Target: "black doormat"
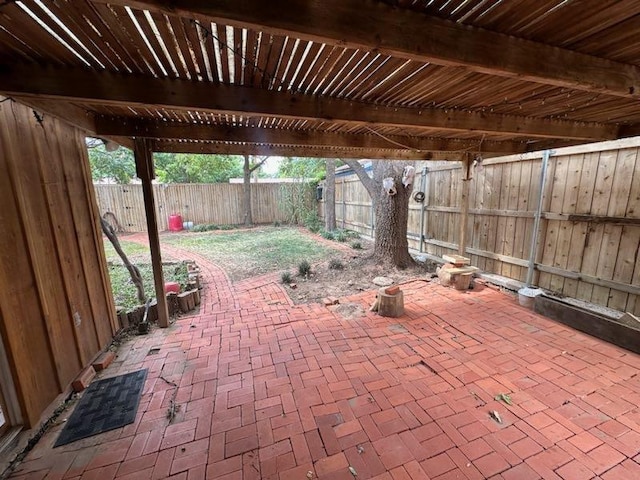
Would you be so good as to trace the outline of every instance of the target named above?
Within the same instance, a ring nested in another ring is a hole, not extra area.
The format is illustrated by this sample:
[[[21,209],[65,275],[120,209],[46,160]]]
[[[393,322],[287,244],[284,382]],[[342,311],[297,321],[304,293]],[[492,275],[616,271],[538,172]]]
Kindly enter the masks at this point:
[[[70,417],[57,440],[54,447],[63,445],[104,432],[118,428],[134,422],[147,373],[147,368],[138,371],[114,377],[106,378],[92,383],[87,389]]]

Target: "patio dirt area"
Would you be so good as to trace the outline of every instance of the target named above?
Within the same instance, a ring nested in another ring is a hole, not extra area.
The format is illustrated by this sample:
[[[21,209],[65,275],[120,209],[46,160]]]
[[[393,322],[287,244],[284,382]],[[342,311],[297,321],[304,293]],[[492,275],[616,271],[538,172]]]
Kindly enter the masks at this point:
[[[223,480],[278,479],[369,479],[592,479],[622,480],[640,478],[640,356],[626,351],[553,322],[519,306],[513,298],[488,287],[464,293],[419,280],[404,283],[406,315],[398,319],[384,318],[366,311],[375,296],[373,290],[340,299],[340,306],[294,305],[274,274],[231,284],[223,271],[202,257],[176,248],[162,247],[168,256],[196,259],[203,276],[202,304],[199,313],[181,317],[167,329],[155,329],[148,336],[132,337],[120,347],[116,361],[102,375],[109,376],[147,368],[149,372],[135,423],[55,449],[51,448],[64,424],[60,422],[47,433],[14,472],[13,479],[219,479]],[[179,408],[172,422],[166,416],[174,393]],[[358,306],[360,315],[343,315],[345,305]],[[513,406],[494,399],[499,393],[509,393]],[[489,412],[498,411],[502,424],[491,418]]]

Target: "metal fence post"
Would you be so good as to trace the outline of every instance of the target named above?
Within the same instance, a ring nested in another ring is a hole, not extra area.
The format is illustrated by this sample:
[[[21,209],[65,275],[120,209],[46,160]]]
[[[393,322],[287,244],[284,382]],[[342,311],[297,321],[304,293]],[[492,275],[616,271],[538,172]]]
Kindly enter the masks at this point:
[[[538,251],[538,243],[540,223],[543,205],[543,199],[546,182],[547,172],[549,160],[552,153],[551,149],[543,152],[539,194],[537,207],[534,216],[534,223],[530,247],[530,252],[529,261],[526,279],[526,286],[530,287],[532,283],[535,269],[535,262]]]

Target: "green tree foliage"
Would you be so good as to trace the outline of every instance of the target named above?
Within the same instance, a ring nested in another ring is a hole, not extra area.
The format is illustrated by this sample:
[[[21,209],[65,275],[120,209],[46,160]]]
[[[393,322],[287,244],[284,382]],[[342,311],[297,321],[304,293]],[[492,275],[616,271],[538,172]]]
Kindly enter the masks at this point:
[[[120,184],[128,184],[135,175],[135,164],[133,152],[127,148],[121,147],[113,152],[107,152],[102,142],[98,140],[91,140],[87,142],[89,158],[93,181],[114,181]]]
[[[154,155],[156,174],[159,181],[165,183],[211,183],[228,182],[229,178],[242,177],[242,161],[241,157],[226,155],[177,154],[158,153]]]
[[[315,182],[323,180],[326,172],[325,159],[290,157],[284,159],[280,165],[278,176],[281,178],[301,178],[310,179]]]
[[[157,180],[164,183],[210,183],[225,182],[234,177],[242,177],[242,158],[237,156],[221,155],[177,154],[167,153],[154,153],[154,160]],[[120,184],[128,184],[136,174],[135,163],[133,152],[127,148],[121,147],[112,152],[107,152],[101,140],[93,139],[88,139],[87,144],[92,175],[94,181],[114,181]]]

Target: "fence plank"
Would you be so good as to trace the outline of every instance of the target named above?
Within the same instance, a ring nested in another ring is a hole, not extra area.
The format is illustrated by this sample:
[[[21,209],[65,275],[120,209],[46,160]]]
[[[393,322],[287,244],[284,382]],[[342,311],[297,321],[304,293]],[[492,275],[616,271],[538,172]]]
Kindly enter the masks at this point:
[[[242,198],[243,184],[154,184],[154,193],[157,200],[156,209],[159,230],[168,230],[168,215],[180,214],[184,221],[190,221],[196,224],[234,225],[243,223],[244,217]],[[100,213],[111,212],[117,219],[123,231],[128,232],[147,231],[141,185],[133,185],[95,185],[95,189]],[[254,222],[261,224],[287,221],[286,198],[295,189],[297,184],[252,184],[252,211]],[[314,208],[313,192],[304,190],[303,198],[308,208]]]

